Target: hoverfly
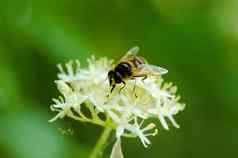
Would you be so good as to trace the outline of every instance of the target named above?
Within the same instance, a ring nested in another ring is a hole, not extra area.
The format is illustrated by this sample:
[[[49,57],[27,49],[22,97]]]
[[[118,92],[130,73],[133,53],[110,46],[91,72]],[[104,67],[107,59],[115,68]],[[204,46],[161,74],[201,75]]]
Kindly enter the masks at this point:
[[[113,69],[108,72],[108,77],[111,90],[111,94],[117,84],[121,84],[121,82],[124,86],[121,88],[124,88],[125,86],[126,85],[125,81],[128,80],[133,80],[137,78],[138,77],[143,77],[143,79],[146,79],[148,75],[153,76],[160,76],[167,73],[168,71],[167,69],[157,66],[148,64],[146,60],[142,57],[137,55],[139,51],[139,46],[138,48],[137,46],[132,48],[119,60],[118,64],[115,65]]]

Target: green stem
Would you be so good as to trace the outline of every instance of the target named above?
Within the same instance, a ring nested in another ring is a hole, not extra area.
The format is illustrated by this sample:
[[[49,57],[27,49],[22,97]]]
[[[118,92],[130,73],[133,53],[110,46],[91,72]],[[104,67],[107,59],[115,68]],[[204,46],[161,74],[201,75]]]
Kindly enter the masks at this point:
[[[104,130],[96,144],[89,157],[90,158],[100,158],[102,155],[107,141],[109,137],[112,130],[112,128],[108,126],[105,126]]]

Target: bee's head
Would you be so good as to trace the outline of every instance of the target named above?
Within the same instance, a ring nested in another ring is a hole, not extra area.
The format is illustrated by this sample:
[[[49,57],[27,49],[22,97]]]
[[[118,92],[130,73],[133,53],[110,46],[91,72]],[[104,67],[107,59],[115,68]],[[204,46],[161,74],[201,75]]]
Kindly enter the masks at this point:
[[[120,74],[115,72],[116,71],[110,70],[108,73],[108,75],[109,83],[112,88],[111,89],[111,93],[115,87],[117,83],[121,83],[122,82],[121,75]]]

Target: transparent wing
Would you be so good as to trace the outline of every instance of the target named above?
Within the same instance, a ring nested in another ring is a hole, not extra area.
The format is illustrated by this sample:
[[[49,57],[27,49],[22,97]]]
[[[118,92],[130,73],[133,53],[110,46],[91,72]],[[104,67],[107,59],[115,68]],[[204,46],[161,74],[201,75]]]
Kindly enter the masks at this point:
[[[139,64],[139,69],[140,69],[146,73],[156,75],[163,75],[169,72],[168,71],[168,70],[164,68],[154,65],[145,64],[141,64],[140,66]]]
[[[138,46],[135,46],[133,47],[127,51],[126,56],[135,55],[137,55],[140,49]]]
[[[119,60],[121,61],[127,59],[131,57],[133,57],[137,55],[139,51],[140,50],[138,46],[135,46],[133,47],[127,51],[125,55]]]

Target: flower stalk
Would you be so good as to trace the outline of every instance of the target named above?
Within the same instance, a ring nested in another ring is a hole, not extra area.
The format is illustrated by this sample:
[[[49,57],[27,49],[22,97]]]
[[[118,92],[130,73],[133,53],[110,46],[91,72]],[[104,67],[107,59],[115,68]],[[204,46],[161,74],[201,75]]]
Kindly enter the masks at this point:
[[[112,131],[112,128],[110,126],[106,126],[103,131],[95,146],[90,155],[89,158],[98,158],[102,157],[104,149],[105,149],[106,143],[108,139],[109,138]]]

